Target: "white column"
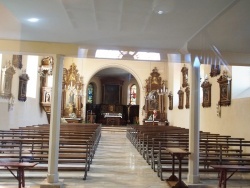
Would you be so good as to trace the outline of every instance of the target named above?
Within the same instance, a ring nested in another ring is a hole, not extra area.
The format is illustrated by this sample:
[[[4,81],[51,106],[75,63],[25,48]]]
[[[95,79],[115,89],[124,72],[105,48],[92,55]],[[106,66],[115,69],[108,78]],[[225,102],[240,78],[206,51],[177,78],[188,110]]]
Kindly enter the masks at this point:
[[[64,57],[57,54],[56,58],[56,62],[54,63],[53,70],[53,82],[51,111],[51,115],[49,143],[48,165],[47,183],[58,183],[58,165],[59,145],[60,127],[61,107],[62,86],[63,68],[63,63]]]
[[[200,63],[197,58],[196,60],[192,61],[193,63],[191,67],[191,74],[190,74],[192,78],[191,81],[190,94],[191,103],[190,108],[190,112],[189,143],[189,150],[191,153],[189,160],[189,168],[188,177],[188,182],[191,183],[196,184],[194,183],[199,183],[200,179],[199,178],[199,141],[200,121]]]

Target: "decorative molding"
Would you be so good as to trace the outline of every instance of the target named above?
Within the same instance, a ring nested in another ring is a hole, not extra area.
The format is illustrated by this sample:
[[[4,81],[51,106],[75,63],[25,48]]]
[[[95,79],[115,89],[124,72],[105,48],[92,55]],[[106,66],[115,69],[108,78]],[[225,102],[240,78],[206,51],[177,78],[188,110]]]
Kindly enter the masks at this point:
[[[53,71],[53,65],[54,63],[53,58],[52,56],[48,56],[48,57],[42,59],[41,63],[41,67],[40,65],[39,68],[38,73],[39,73],[41,77],[45,77],[47,75],[52,75]]]

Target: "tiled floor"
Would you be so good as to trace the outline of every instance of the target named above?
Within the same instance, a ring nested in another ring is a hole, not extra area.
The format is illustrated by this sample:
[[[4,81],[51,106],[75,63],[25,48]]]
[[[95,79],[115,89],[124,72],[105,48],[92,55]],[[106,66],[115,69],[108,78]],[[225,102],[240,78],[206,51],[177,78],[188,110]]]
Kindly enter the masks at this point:
[[[126,131],[105,130],[102,131],[102,136],[89,172],[88,171],[87,180],[83,181],[82,178],[83,173],[79,172],[59,172],[59,178],[61,182],[63,182],[65,188],[169,188],[168,184],[164,181],[161,181],[142,157],[126,137]],[[46,172],[32,172],[26,171],[26,188],[38,188],[41,183],[46,182]],[[250,178],[249,174],[235,174],[228,182],[228,188],[250,187]],[[9,172],[0,170],[0,188],[17,188],[17,181],[13,178]],[[214,172],[209,174],[200,174],[201,184],[195,187],[217,187],[217,176]],[[183,176],[183,180],[186,180],[186,175],[184,172]]]

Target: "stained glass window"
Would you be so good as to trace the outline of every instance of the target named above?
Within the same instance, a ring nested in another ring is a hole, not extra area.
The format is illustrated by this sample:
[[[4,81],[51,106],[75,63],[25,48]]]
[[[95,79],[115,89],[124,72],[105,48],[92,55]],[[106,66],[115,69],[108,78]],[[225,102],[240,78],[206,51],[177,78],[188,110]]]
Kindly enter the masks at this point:
[[[88,94],[87,103],[91,103],[92,104],[93,103],[94,89],[93,85],[91,82],[88,86]]]
[[[130,104],[132,105],[136,105],[136,86],[134,83],[130,88]]]

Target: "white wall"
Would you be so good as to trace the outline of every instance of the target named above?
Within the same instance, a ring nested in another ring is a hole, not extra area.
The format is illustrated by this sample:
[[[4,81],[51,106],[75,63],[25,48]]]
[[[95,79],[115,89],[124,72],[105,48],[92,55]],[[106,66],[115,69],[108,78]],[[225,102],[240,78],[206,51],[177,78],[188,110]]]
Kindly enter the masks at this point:
[[[219,76],[212,78],[209,76],[209,82],[212,83],[212,103],[210,108],[201,108],[201,130],[208,131],[215,133],[219,133],[223,135],[231,135],[232,137],[236,137],[245,138],[246,140],[250,140],[250,134],[249,136],[250,128],[249,124],[250,120],[249,112],[250,110],[250,98],[244,98],[236,99],[232,98],[230,106],[221,106],[221,117],[216,116],[216,105],[219,100],[219,84],[217,80]],[[232,78],[232,82],[234,82],[234,77],[232,77],[232,72],[231,73],[232,67],[230,66],[224,67],[222,66],[221,72],[226,69],[228,70],[228,74]],[[210,71],[210,66],[206,65],[202,65],[206,74],[208,75]],[[233,83],[231,87],[236,87]]]
[[[233,137],[245,138],[245,140],[250,140],[250,125],[249,127],[250,118],[249,114],[250,110],[250,98],[244,98],[236,99],[232,98],[230,106],[221,106],[221,117],[217,117],[217,112],[216,105],[219,100],[219,84],[217,80],[219,76],[211,78],[209,75],[210,71],[210,65],[201,65],[201,70],[200,74],[202,79],[201,84],[204,80],[205,75],[208,75],[209,81],[212,85],[211,92],[211,107],[205,108],[202,107],[202,88],[200,88],[201,97],[200,102],[200,131],[207,131],[213,133],[218,133],[222,135],[230,135]],[[175,63],[169,63],[169,78],[168,76],[169,84],[169,90],[173,90],[174,106],[174,110],[168,110],[168,118],[171,125],[189,128],[189,110],[184,108],[183,110],[178,109],[178,96],[177,91],[179,90],[181,83],[180,75],[183,64]],[[221,74],[225,68],[227,69],[231,78],[232,74],[231,73],[232,67],[229,66],[225,67],[222,66]],[[234,77],[232,77],[232,82],[234,81]],[[250,151],[248,147],[246,151]],[[185,94],[184,97],[185,100]]]
[[[8,129],[18,127],[31,125],[38,124],[48,123],[47,118],[45,113],[41,108],[39,102],[40,104],[40,78],[38,78],[37,88],[33,88],[37,90],[36,98],[31,98],[27,97],[27,100],[24,102],[19,101],[18,98],[19,81],[19,77],[22,73],[22,70],[15,68],[15,72],[17,72],[13,75],[12,88],[12,93],[15,99],[14,101],[14,105],[12,110],[9,110],[8,105],[8,99],[0,99],[0,129]],[[2,57],[2,67],[6,65],[7,62],[12,62],[12,54],[3,54]],[[22,57],[23,65],[23,69],[26,69],[27,59],[27,55],[23,55]],[[40,62],[43,57],[40,57],[39,60]],[[36,71],[38,70],[33,70]]]
[[[185,88],[182,88],[182,75],[181,70],[184,65],[183,63],[168,63],[169,74],[168,77],[169,86],[168,90],[172,92],[173,96],[173,110],[168,110],[168,120],[170,125],[187,128],[189,128],[189,109],[186,109],[185,107],[186,97],[185,92]],[[183,92],[184,90],[184,104],[183,109],[178,109],[179,101],[179,97],[178,92],[180,89],[181,88]],[[189,81],[190,79],[190,73],[188,73]],[[186,67],[189,67],[189,64],[185,64]]]

